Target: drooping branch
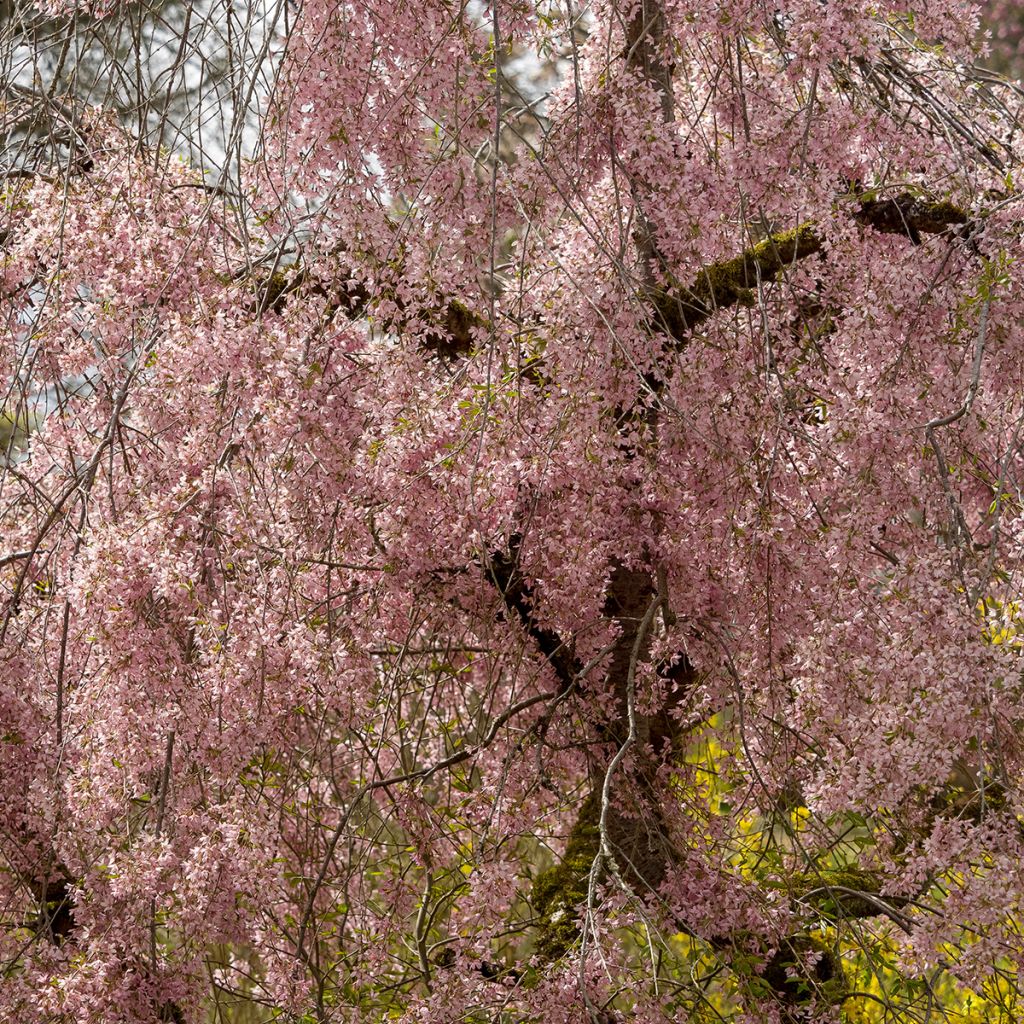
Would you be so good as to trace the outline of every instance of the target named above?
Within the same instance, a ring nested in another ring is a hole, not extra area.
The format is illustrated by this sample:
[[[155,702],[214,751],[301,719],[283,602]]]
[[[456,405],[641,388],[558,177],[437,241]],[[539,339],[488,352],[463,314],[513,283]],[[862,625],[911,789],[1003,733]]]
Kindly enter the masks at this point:
[[[76,919],[76,881],[64,865],[58,862],[50,871],[37,875],[26,873],[22,879],[37,903],[38,909],[31,922],[37,936],[52,945],[59,947],[79,941],[79,923]],[[185,1024],[185,1017],[177,1003],[170,1000],[165,1000],[154,1007],[160,1021],[170,1024]]]

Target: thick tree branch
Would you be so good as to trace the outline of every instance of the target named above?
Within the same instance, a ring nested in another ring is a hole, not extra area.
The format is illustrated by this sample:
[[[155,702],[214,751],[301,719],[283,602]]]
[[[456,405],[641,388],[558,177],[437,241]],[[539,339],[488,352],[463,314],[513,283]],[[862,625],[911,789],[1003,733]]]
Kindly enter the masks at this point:
[[[690,334],[718,311],[737,305],[752,305],[755,298],[753,290],[760,284],[778,280],[786,268],[822,250],[824,239],[817,225],[808,222],[790,230],[772,234],[731,259],[709,264],[689,285],[650,289],[647,297],[654,314],[654,327],[681,345],[686,343]],[[920,243],[922,234],[939,234],[954,226],[967,224],[970,218],[962,209],[950,202],[922,201],[907,192],[893,199],[864,201],[851,216],[855,221],[883,233],[907,235],[916,245]]]
[[[653,327],[683,345],[691,333],[717,312],[737,305],[753,305],[757,284],[777,281],[786,268],[822,250],[825,241],[817,224],[807,222],[791,230],[774,233],[730,259],[709,264],[686,286],[677,283],[666,287],[647,284],[644,297],[652,312]],[[440,298],[434,307],[409,313],[407,305],[396,297],[384,295],[393,299],[399,314],[381,319],[383,329],[399,332],[415,325],[421,330],[421,347],[447,360],[466,358],[474,351],[474,332],[487,328],[488,321],[459,300]],[[968,214],[953,202],[921,200],[907,192],[892,199],[868,199],[850,214],[855,221],[883,233],[905,235],[918,245],[923,234],[938,234],[969,222]],[[328,298],[328,315],[356,318],[373,313],[376,300],[383,296],[356,279],[330,289],[314,283],[310,291]],[[304,268],[292,273],[276,272],[259,281],[256,308],[257,312],[281,311],[290,294],[299,293],[308,282]],[[638,23],[636,46],[650,60],[650,44]]]
[[[398,315],[380,318],[383,329],[399,332],[412,326],[416,319],[426,322],[426,330],[421,332],[421,344],[424,349],[448,360],[468,357],[474,349],[474,330],[486,328],[488,322],[459,300],[442,298],[427,310],[410,313],[407,304],[396,295],[372,291],[362,282],[354,279],[329,289],[321,284],[310,284],[309,291],[327,298],[327,317],[342,315],[350,319],[374,314],[376,301],[381,298],[390,299],[398,310]],[[305,268],[291,273],[276,271],[260,281],[257,288],[256,311],[261,315],[269,310],[280,313],[291,294],[301,293],[308,280]]]
[[[518,569],[518,561],[520,538],[515,537],[511,540],[509,553],[500,552],[492,553],[487,571],[508,610],[516,616],[528,634],[535,642],[538,650],[551,666],[559,681],[559,692],[566,692],[582,674],[583,667],[567,645],[554,631],[542,628],[536,622],[533,612],[532,591]]]

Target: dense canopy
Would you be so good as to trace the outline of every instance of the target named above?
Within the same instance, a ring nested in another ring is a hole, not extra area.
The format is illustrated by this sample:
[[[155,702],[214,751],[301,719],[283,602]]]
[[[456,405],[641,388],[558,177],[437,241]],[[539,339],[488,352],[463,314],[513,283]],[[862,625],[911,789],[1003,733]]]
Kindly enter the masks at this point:
[[[6,392],[0,416],[0,1019],[30,1023],[339,1022],[1010,1022],[1024,1017],[1024,687],[1018,631],[1024,538],[1024,240],[1019,88],[980,67],[978,8],[955,1],[687,0],[376,0],[30,7],[14,0],[2,12],[0,299]]]

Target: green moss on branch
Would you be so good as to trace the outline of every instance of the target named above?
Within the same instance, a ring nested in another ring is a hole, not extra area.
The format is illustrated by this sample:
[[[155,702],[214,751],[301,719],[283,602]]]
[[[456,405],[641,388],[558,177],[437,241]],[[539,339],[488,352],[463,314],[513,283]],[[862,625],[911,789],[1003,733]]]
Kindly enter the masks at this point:
[[[579,905],[586,901],[591,869],[600,849],[600,794],[592,791],[584,801],[570,835],[564,856],[560,862],[537,877],[532,888],[531,901],[541,920],[536,951],[545,960],[555,960],[566,954],[579,937],[577,918]]]
[[[730,259],[715,262],[703,268],[688,286],[673,282],[666,288],[651,288],[647,295],[655,328],[680,343],[717,311],[738,305],[751,306],[755,298],[753,290],[760,284],[776,281],[788,267],[820,251],[824,246],[823,236],[815,224],[806,222],[790,230],[774,233]],[[905,193],[891,199],[863,201],[852,215],[853,219],[880,232],[906,235],[915,244],[920,244],[920,235],[942,233],[951,227],[970,223],[969,215],[963,208],[949,201],[927,201]]]
[[[889,910],[905,906],[908,901],[900,896],[881,896],[882,880],[874,872],[853,868],[840,869],[822,869],[817,871],[797,874],[792,879],[792,889],[801,903],[814,909],[823,916],[833,921],[855,918],[864,918],[885,915]]]

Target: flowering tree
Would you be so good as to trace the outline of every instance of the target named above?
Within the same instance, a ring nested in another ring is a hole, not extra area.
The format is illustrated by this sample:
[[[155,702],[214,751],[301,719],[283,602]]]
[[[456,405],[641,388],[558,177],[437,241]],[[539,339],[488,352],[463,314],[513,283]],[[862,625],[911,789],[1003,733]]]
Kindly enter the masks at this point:
[[[145,12],[136,7],[22,9],[4,37],[50,70],[9,84],[0,289],[8,383],[3,423],[0,655],[0,1016],[22,1022],[287,1021],[881,1021],[1018,1019],[1024,888],[1024,686],[1016,628],[1024,531],[1024,319],[1017,88],[974,67],[977,10],[951,0],[881,3],[595,0],[591,3],[307,0],[299,7],[225,9],[225,34],[238,56],[217,79],[235,104],[218,180],[175,153],[168,96],[189,54],[191,6],[178,16],[169,79],[141,74]],[[114,36],[128,42],[86,88],[67,70]]]

